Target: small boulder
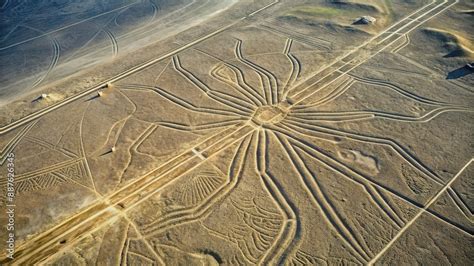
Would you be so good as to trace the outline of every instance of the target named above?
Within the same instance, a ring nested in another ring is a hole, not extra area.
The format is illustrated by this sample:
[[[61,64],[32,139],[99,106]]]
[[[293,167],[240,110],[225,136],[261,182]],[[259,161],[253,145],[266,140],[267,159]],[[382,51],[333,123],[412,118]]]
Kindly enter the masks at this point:
[[[363,16],[358,18],[354,21],[353,25],[354,24],[364,24],[362,25],[374,24],[376,22],[376,18],[375,18],[371,16]]]
[[[44,93],[40,95],[31,102],[41,102],[45,101],[49,98],[48,94],[47,94]]]

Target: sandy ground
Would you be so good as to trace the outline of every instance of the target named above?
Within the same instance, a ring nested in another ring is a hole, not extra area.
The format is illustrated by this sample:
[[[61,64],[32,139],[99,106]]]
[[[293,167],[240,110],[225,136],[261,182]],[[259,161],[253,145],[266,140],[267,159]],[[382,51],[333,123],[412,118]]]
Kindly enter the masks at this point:
[[[174,1],[153,0],[147,1],[139,0],[137,1],[102,1],[98,3],[94,1],[81,1],[81,3],[71,3],[67,1],[59,7],[48,1],[33,1],[30,5],[9,3],[0,11],[3,17],[0,47],[1,64],[0,97],[0,104],[4,105],[13,102],[26,93],[40,91],[54,82],[107,61],[119,61],[121,56],[136,52],[140,48],[167,38],[201,23],[232,6],[235,0],[218,1],[210,0],[201,1],[191,0]],[[49,15],[45,15],[45,10],[60,10],[59,14],[53,12]]]
[[[15,154],[15,215],[16,250],[14,263],[58,265],[154,265],[161,264],[294,265],[335,264],[380,265],[445,264],[468,265],[473,263],[474,89],[474,72],[463,66],[472,60],[472,2],[451,0],[417,1],[354,0],[336,4],[329,1],[241,1],[208,11],[211,1],[200,3],[211,18],[199,20],[189,14],[190,25],[160,30],[170,35],[161,39],[143,32],[136,45],[155,43],[139,49],[130,44],[130,51],[110,61],[82,70],[72,76],[58,68],[57,80],[2,107],[2,125],[0,129],[1,175],[7,176],[7,154]],[[355,18],[368,13],[378,20],[374,25],[352,25]],[[7,260],[2,237],[1,264],[13,263]],[[98,43],[83,59],[101,52]],[[82,59],[74,59],[63,68],[79,65]],[[1,213],[7,212],[6,199],[2,198]],[[2,190],[6,190],[8,181],[1,179]],[[41,93],[47,93],[47,97],[32,101]],[[0,224],[7,224],[6,216],[0,216]]]

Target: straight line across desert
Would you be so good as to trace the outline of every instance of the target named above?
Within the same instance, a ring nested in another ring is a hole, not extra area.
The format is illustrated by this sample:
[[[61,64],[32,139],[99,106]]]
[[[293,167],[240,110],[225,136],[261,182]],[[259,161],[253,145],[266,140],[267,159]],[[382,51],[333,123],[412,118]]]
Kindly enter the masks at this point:
[[[0,265],[474,265],[474,1],[468,0],[12,0],[0,0]]]

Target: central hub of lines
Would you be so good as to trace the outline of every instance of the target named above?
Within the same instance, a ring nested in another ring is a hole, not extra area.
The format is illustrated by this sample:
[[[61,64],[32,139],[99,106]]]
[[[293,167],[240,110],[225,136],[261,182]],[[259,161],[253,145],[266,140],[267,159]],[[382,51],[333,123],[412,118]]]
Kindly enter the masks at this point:
[[[277,123],[283,120],[286,116],[286,111],[282,108],[278,106],[273,106],[265,105],[267,106],[262,106],[258,108],[255,112],[252,117],[252,122],[253,122],[258,125],[273,124]]]

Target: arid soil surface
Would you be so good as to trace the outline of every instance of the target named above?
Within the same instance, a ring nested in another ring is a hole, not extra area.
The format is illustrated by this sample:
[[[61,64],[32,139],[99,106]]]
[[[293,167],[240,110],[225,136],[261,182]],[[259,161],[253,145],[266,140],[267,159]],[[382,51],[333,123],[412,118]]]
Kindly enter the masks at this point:
[[[123,55],[136,52],[139,48],[164,39],[200,23],[232,6],[235,0],[138,0],[126,1],[122,0],[42,1],[12,1],[6,1],[0,11],[0,56],[2,60],[0,64],[0,104],[6,104],[26,92],[39,91],[52,82],[88,69],[100,63],[117,61]]]
[[[437,265],[472,265],[474,261],[474,71],[465,65],[474,61],[473,2],[466,0],[360,0],[338,1],[271,0],[253,1],[147,1],[115,2],[122,10],[109,13],[92,32],[77,16],[57,22],[54,27],[76,23],[86,28],[76,36],[77,26],[40,35],[12,29],[0,39],[2,66],[0,121],[1,225],[0,264],[93,265],[342,265]],[[15,259],[8,259],[6,249],[8,216],[8,163],[14,164]],[[77,41],[62,63],[63,47],[61,37],[82,36],[87,45]],[[362,16],[371,16],[377,21],[367,24],[353,23]],[[40,69],[17,57],[23,57],[48,66]],[[74,4],[66,3],[57,10],[76,10]],[[36,54],[52,59],[31,58],[21,54],[22,48],[26,55]],[[15,82],[14,69],[24,70]],[[3,1],[4,10],[16,1]],[[103,10],[97,7],[94,15],[101,17]],[[36,48],[22,47],[21,40]],[[95,39],[85,35],[94,34],[104,37]]]

